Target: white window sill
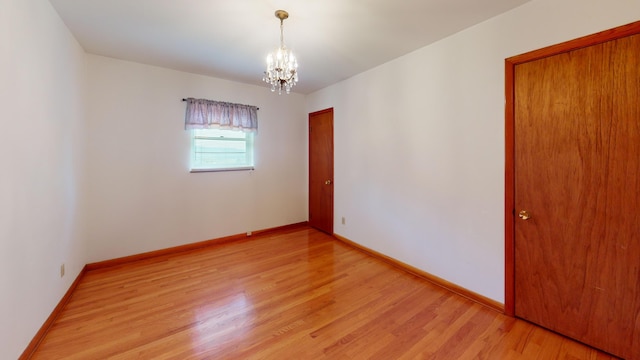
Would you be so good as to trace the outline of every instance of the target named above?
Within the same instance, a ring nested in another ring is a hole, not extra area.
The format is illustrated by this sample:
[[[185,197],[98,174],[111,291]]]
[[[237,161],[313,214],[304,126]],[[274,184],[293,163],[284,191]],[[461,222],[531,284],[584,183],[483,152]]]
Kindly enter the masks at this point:
[[[254,170],[254,166],[250,166],[248,167],[243,167],[223,168],[202,169],[192,169],[191,168],[190,173],[213,172],[217,172],[236,171],[250,171]]]

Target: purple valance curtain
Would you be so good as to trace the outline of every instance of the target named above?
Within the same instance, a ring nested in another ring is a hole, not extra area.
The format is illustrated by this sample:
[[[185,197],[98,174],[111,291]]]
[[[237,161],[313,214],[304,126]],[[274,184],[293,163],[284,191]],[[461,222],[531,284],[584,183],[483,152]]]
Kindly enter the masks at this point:
[[[234,129],[249,132],[257,132],[258,123],[257,120],[257,112],[258,108],[254,106],[238,104],[201,99],[188,98],[184,100],[187,102],[185,118],[185,129],[206,129],[211,128]]]

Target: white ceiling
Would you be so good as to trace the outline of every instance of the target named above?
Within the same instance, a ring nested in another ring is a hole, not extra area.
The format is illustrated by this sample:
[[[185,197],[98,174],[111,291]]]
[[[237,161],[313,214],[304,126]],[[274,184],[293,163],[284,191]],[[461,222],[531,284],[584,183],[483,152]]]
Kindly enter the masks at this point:
[[[417,49],[525,3],[531,0],[49,0],[86,51],[90,53],[247,83],[267,85],[262,82],[266,55],[279,45],[279,21],[274,15],[275,10],[284,9],[291,15],[284,23],[284,38],[286,46],[293,50],[299,61],[299,83],[292,91],[306,94],[330,85]]]

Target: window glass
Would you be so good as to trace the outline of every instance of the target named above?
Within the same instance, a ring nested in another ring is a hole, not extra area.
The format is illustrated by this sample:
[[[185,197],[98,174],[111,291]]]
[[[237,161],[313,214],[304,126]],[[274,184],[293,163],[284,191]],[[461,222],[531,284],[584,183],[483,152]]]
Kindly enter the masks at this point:
[[[191,164],[191,171],[253,169],[253,133],[233,130],[213,129],[192,129]]]

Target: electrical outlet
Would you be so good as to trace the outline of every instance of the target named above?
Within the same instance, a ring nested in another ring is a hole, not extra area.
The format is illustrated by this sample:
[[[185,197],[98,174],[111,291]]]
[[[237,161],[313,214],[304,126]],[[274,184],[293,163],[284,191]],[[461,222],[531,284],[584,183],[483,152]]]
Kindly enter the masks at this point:
[[[60,276],[61,278],[64,277],[65,273],[65,264],[63,263],[60,267]]]
[[[341,220],[342,225],[345,225],[346,223],[345,217],[342,217]]]
[[[245,234],[248,236],[252,236],[252,233],[253,232],[249,231]]]

